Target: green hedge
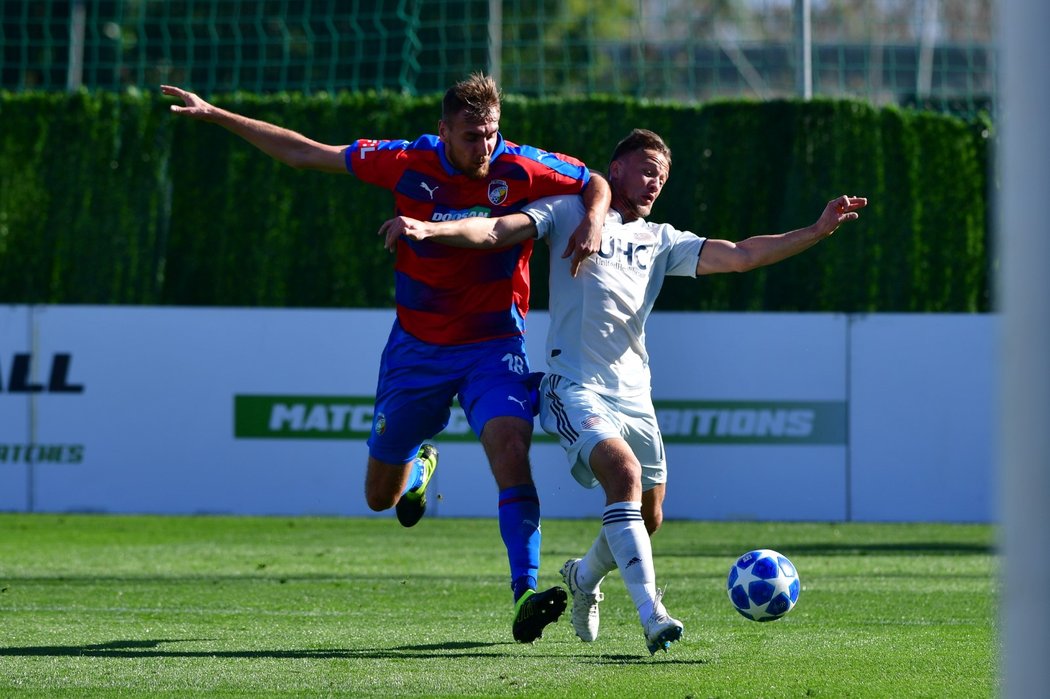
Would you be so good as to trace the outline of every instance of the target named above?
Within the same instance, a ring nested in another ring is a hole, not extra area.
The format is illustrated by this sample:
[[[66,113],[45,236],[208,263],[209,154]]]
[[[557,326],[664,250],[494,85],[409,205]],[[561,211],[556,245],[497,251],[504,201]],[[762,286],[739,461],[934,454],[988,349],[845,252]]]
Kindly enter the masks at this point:
[[[375,234],[380,223],[392,213],[392,195],[345,177],[297,171],[277,163],[219,127],[172,116],[160,95],[0,93],[0,302],[321,307],[384,307],[392,305],[392,261]],[[870,197],[861,219],[811,251],[773,267],[745,274],[670,280],[658,306],[666,310],[931,311],[989,311],[988,126],[954,118],[845,101],[718,102],[697,107],[609,98],[528,100],[510,96],[503,107],[502,130],[510,140],[573,154],[603,171],[613,145],[635,125],[661,132],[675,153],[672,174],[652,217],[709,236],[734,239],[811,224],[831,196],[846,193]],[[232,95],[218,102],[239,112],[281,124],[324,142],[345,143],[358,137],[409,138],[436,130],[440,98],[345,93],[335,97]],[[545,252],[537,247],[533,307],[547,306]]]

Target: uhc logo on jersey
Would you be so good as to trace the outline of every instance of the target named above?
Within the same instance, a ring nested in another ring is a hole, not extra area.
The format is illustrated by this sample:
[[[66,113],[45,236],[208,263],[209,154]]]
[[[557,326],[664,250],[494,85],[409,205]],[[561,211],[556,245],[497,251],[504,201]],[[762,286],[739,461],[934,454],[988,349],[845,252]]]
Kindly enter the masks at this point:
[[[488,192],[488,199],[492,205],[497,206],[505,202],[508,197],[509,189],[507,182],[503,180],[494,180],[489,183]]]
[[[643,271],[647,270],[655,253],[655,246],[651,243],[643,243],[632,240],[626,240],[613,236],[603,237],[601,248],[598,252],[599,264],[614,265],[622,269],[634,271]]]

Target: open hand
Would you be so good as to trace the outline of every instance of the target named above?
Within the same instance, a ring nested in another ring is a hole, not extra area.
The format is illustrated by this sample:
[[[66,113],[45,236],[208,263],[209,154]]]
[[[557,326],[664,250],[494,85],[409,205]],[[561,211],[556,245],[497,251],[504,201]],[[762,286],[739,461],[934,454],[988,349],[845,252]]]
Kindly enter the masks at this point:
[[[182,100],[184,104],[180,105],[174,104],[170,106],[170,110],[175,113],[183,114],[192,118],[203,119],[207,119],[213,109],[212,105],[205,101],[195,94],[174,86],[165,85],[161,85],[161,92],[166,95],[178,98]]]

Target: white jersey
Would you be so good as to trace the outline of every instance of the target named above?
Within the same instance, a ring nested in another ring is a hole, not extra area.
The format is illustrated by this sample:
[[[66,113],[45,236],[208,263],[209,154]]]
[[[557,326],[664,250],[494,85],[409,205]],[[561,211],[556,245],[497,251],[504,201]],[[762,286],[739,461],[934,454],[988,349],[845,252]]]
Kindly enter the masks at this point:
[[[547,362],[550,370],[600,394],[630,396],[650,392],[650,373],[645,342],[645,324],[666,276],[695,276],[700,252],[705,239],[693,233],[678,230],[667,224],[650,223],[641,218],[626,224],[618,212],[610,210],[604,226],[601,250],[583,262],[575,279],[570,274],[571,258],[560,257],[569,238],[586,213],[579,196],[541,198],[523,209],[536,223],[539,238],[546,238],[550,248],[550,326],[546,344]]]

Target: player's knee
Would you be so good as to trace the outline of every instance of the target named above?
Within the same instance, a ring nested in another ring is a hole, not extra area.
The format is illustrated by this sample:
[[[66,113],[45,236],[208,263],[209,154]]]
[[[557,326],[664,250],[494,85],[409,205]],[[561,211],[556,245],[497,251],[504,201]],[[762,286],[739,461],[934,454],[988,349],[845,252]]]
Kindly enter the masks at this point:
[[[512,418],[492,419],[486,426],[482,433],[481,440],[486,451],[492,456],[497,456],[503,459],[516,461],[527,460],[531,441],[531,426],[523,421]]]
[[[372,511],[379,512],[388,510],[396,505],[399,495],[390,493],[385,491],[380,491],[366,488],[365,497],[367,505]]]
[[[492,461],[506,464],[508,468],[521,468],[528,469],[529,459],[529,445],[526,440],[518,439],[512,439],[491,451]]]
[[[487,424],[482,434],[482,442],[497,484],[502,488],[532,483],[531,469],[528,455],[531,439],[531,426],[515,418],[495,418]]]
[[[391,509],[396,505],[405,487],[408,474],[408,464],[402,465],[382,461],[375,457],[369,456],[364,488],[365,500],[367,505],[372,511],[379,512]]]

